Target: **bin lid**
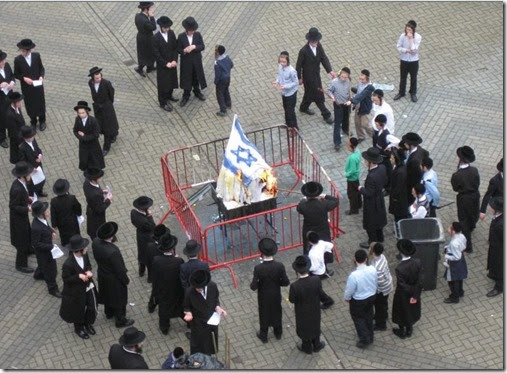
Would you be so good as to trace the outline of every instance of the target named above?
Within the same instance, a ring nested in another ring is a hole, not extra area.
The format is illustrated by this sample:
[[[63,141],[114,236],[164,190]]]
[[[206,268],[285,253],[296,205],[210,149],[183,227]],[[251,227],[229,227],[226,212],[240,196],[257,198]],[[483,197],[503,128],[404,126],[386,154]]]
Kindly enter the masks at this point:
[[[441,243],[445,242],[445,236],[443,227],[439,218],[425,218],[419,219],[410,218],[399,220],[396,225],[397,230],[396,234],[398,239],[408,239],[415,243]]]

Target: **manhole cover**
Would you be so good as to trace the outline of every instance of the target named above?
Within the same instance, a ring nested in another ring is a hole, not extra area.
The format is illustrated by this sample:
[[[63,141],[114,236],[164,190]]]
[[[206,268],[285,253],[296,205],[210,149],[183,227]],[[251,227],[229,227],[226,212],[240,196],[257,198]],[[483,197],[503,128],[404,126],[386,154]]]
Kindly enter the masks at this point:
[[[136,62],[134,60],[130,59],[122,62],[127,66],[131,66],[136,64]]]

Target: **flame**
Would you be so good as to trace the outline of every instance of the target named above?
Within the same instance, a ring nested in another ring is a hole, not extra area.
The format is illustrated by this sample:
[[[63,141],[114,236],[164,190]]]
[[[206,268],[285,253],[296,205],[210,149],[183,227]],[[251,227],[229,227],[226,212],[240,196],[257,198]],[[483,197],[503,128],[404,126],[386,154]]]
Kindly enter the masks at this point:
[[[272,196],[276,196],[277,194],[277,179],[274,174],[272,169],[266,169],[262,171],[261,176],[261,180],[265,182],[266,184],[264,193],[265,193]]]

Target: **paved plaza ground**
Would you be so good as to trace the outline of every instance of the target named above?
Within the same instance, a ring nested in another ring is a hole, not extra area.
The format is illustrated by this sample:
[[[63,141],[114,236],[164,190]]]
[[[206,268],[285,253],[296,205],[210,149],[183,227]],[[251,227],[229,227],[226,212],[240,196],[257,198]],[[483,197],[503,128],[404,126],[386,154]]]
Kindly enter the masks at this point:
[[[271,86],[276,74],[278,52],[288,49],[294,64],[308,28],[316,25],[323,34],[322,42],[335,71],[348,64],[355,84],[361,68],[369,68],[373,82],[398,85],[399,61],[395,45],[406,21],[415,18],[422,38],[418,101],[415,105],[408,98],[392,102],[397,90],[386,93],[386,100],[394,107],[397,136],[416,130],[424,140],[423,147],[430,151],[439,177],[443,204],[456,199],[449,181],[458,164],[454,149],[465,144],[475,148],[483,195],[503,151],[503,4],[499,2],[365,2],[351,3],[329,2],[156,2],[156,16],[169,15],[176,33],[182,32],[181,21],[188,16],[195,16],[207,47],[203,56],[208,85],[205,103],[192,98],[185,108],[176,107],[172,114],[158,108],[155,72],[143,79],[133,71],[136,60],[134,14],[138,11],[136,2],[44,2],[28,3],[0,2],[0,49],[7,51],[10,65],[17,52],[16,43],[23,38],[33,38],[46,68],[47,129],[36,138],[44,152],[48,191],[56,179],[64,176],[84,207],[83,177],[78,168],[77,141],[72,132],[75,115],[73,108],[78,100],[91,101],[87,75],[89,69],[97,64],[116,87],[116,108],[121,132],[106,160],[104,183],[111,186],[115,197],[106,217],[119,223],[118,244],[121,249],[130,275],[128,316],[136,320],[135,326],[147,333],[144,356],[150,368],[159,368],[170,350],[179,345],[189,349],[182,320],[174,320],[168,337],[159,332],[157,313],[149,314],[146,307],[151,285],[137,275],[135,232],[129,217],[132,201],[144,193],[154,198],[156,220],[167,210],[159,158],[170,149],[229,136],[233,113],[224,118],[216,117],[217,106],[213,83],[214,44],[224,44],[235,63],[231,86],[234,113],[238,113],[245,132],[284,123],[280,96]],[[336,274],[323,285],[337,303],[322,313],[322,338],[328,346],[310,357],[296,350],[294,309],[287,301],[283,303],[284,332],[282,340],[263,344],[254,336],[258,325],[256,295],[248,288],[255,261],[234,265],[240,287],[234,288],[227,270],[214,271],[212,277],[219,284],[221,303],[230,315],[220,325],[220,359],[223,355],[224,332],[231,341],[231,369],[500,369],[504,367],[503,295],[491,299],[484,296],[494,285],[486,276],[487,238],[491,215],[479,223],[473,235],[475,251],[467,257],[469,277],[465,282],[465,296],[459,304],[443,304],[449,291],[440,265],[437,289],[422,293],[422,318],[415,326],[412,339],[400,340],[389,331],[375,333],[375,343],[364,351],[356,348],[356,334],[343,295],[346,278],[352,269],[351,256],[365,237],[360,216],[346,217],[343,212],[348,208],[344,175],[345,150],[335,153],[332,144],[332,127],[325,124],[319,116],[306,116],[297,112],[302,135],[342,193],[341,228],[347,233],[336,239],[343,261],[331,265]],[[0,367],[30,369],[107,369],[109,347],[123,332],[104,316],[102,305],[95,325],[97,335],[86,341],[79,339],[71,327],[58,317],[60,301],[47,293],[45,284],[14,270],[15,249],[10,245],[8,214],[8,192],[13,179],[6,149],[0,151]],[[391,216],[386,230],[386,254],[394,274],[396,248]],[[281,253],[277,258],[285,264],[291,281],[297,278],[289,266],[301,249]],[[177,252],[181,252],[186,237],[173,215],[165,222],[180,239]],[[458,217],[454,204],[437,212],[445,227]],[[60,286],[63,259],[58,260]],[[362,152],[369,146],[366,142],[360,145]],[[283,297],[288,297],[288,288],[282,289]],[[30,265],[35,267],[35,257],[30,257]]]

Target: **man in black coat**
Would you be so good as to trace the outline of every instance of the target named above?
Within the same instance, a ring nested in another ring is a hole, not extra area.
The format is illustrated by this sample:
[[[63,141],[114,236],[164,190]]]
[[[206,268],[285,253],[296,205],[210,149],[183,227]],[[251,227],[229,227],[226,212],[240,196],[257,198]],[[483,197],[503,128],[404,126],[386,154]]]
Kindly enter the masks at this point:
[[[51,225],[54,229],[58,229],[62,246],[63,245],[67,245],[73,235],[80,234],[80,229],[78,219],[78,217],[82,216],[82,206],[74,195],[69,194],[70,183],[65,179],[59,179],[54,183],[53,190],[56,197],[52,198],[50,206],[51,218]]]
[[[183,318],[183,307],[184,291],[181,285],[180,276],[180,267],[184,260],[175,256],[175,247],[178,241],[175,236],[166,233],[160,238],[159,248],[164,254],[157,256],[153,259],[153,280],[152,293],[156,303],[159,307],[159,328],[164,335],[168,334],[170,326],[170,319],[177,317]]]
[[[88,71],[91,78],[88,83],[91,91],[94,112],[100,128],[100,131],[104,136],[103,155],[105,156],[109,151],[112,143],[114,143],[118,134],[119,126],[114,107],[114,98],[115,90],[112,84],[109,80],[104,79],[101,72],[102,68],[94,67]]]
[[[92,168],[102,169],[105,168],[104,156],[99,143],[100,127],[96,118],[88,115],[91,110],[86,101],[78,101],[77,105],[74,108],[78,115],[75,120],[73,131],[74,134],[79,141],[79,169],[83,171]]]
[[[183,96],[180,102],[181,107],[185,106],[189,99],[191,90],[193,89],[194,94],[200,101],[205,101],[205,97],[199,90],[207,87],[202,61],[202,57],[201,53],[205,48],[202,36],[197,30],[198,24],[193,17],[188,17],[182,22],[185,32],[179,34],[177,40],[177,52],[181,55],[180,70],[180,86],[184,91]]]
[[[154,58],[152,46],[152,41],[153,33],[156,29],[156,22],[154,16],[154,2],[140,2],[138,6],[142,11],[135,16],[135,24],[138,31],[136,38],[138,65],[138,67],[134,70],[143,77],[147,77],[143,70],[144,66],[147,66],[147,71],[148,73],[155,70],[154,63]]]
[[[43,158],[42,151],[38,145],[37,141],[35,139],[36,131],[30,126],[23,126],[21,129],[21,136],[23,140],[19,146],[19,150],[18,154],[21,161],[25,161],[31,165],[34,169],[34,170],[40,167],[40,171],[36,172],[43,172],[42,162]],[[45,179],[34,185],[34,192],[40,197],[47,197],[47,193],[43,192],[43,188],[46,180]]]
[[[209,271],[209,267],[208,263],[199,260],[197,257],[201,249],[201,245],[194,240],[188,240],[183,250],[183,254],[187,256],[188,258],[187,262],[181,264],[180,273],[180,277],[181,283],[184,289],[190,288],[189,278],[192,273],[197,270],[204,270]]]
[[[368,171],[364,186],[359,186],[358,189],[363,196],[363,227],[366,231],[368,235],[368,242],[360,242],[360,247],[367,249],[372,241],[383,243],[384,239],[383,229],[387,223],[387,217],[384,198],[383,189],[387,183],[387,175],[384,165],[382,165],[383,159],[378,148],[371,147],[367,151],[362,152],[362,156],[365,160]]]
[[[60,316],[64,321],[74,324],[75,333],[82,339],[89,339],[89,336],[96,334],[93,324],[95,322],[97,313],[97,291],[93,278],[92,267],[87,254],[89,241],[78,234],[72,236],[67,247],[69,254],[62,267],[62,276],[64,284],[62,294],[62,301],[60,311]]]
[[[11,91],[8,95],[8,99],[11,103],[7,110],[5,117],[5,124],[8,131],[8,135],[10,144],[10,163],[15,164],[20,160],[19,150],[19,146],[22,141],[21,133],[20,132],[22,127],[25,126],[25,121],[21,109],[21,102],[24,98],[23,95],[18,92]]]
[[[504,269],[504,227],[503,204],[503,197],[495,197],[490,200],[489,204],[493,212],[494,216],[491,222],[490,227],[488,240],[489,242],[488,256],[487,261],[488,277],[495,281],[495,285],[493,289],[487,293],[487,297],[493,297],[503,293]]]
[[[32,204],[32,214],[34,217],[31,228],[31,242],[35,252],[38,266],[34,274],[34,279],[44,279],[47,285],[49,293],[58,298],[62,297],[56,282],[57,270],[56,260],[52,257],[53,241],[56,237],[56,233],[49,225],[47,219],[49,216],[49,203],[37,201]]]
[[[192,273],[189,279],[190,287],[186,289],[184,301],[184,320],[190,323],[191,332],[190,343],[190,355],[198,352],[209,355],[218,354],[218,325],[211,325],[207,322],[215,312],[222,316],[227,316],[227,312],[220,307],[219,296],[219,292],[216,284],[212,281],[210,281],[211,277],[210,272],[205,270],[197,270]]]
[[[175,34],[170,28],[173,23],[172,20],[165,16],[161,16],[157,21],[160,26],[160,31],[154,35],[152,42],[153,44],[153,51],[156,62],[157,70],[157,81],[158,99],[160,107],[167,112],[171,112],[174,109],[169,101],[177,102],[179,100],[173,97],[173,90],[178,88],[177,66],[178,60],[177,42]]]
[[[490,179],[486,193],[483,197],[480,209],[480,219],[484,220],[486,213],[486,209],[489,202],[491,198],[498,197],[503,197],[504,184],[503,175],[503,156],[502,159],[498,162],[497,166],[498,173]]]
[[[297,256],[292,265],[293,269],[298,273],[298,280],[290,285],[289,294],[289,301],[295,305],[296,329],[297,336],[302,339],[302,344],[297,344],[297,349],[310,355],[313,352],[318,352],[324,348],[325,343],[320,341],[321,327],[321,313],[320,300],[322,296],[322,285],[320,277],[316,276],[309,276],[309,270],[311,266],[311,262],[307,256]]]
[[[319,237],[323,240],[331,242],[331,234],[328,219],[328,213],[339,205],[339,199],[330,195],[323,194],[323,188],[321,184],[316,182],[311,181],[304,184],[301,190],[302,193],[306,198],[300,201],[297,207],[297,212],[303,215],[303,222],[302,233],[304,254],[308,254],[309,246],[307,236],[308,231],[312,231],[318,233]]]
[[[390,158],[394,168],[391,177],[391,190],[389,196],[389,213],[393,214],[394,220],[396,222],[402,219],[408,218],[409,208],[406,190],[407,171],[404,162],[404,150],[397,148],[393,148],[391,154]]]
[[[13,182],[9,194],[9,216],[11,244],[17,249],[15,266],[17,270],[23,273],[32,273],[35,269],[28,267],[28,256],[30,252],[31,244],[31,228],[28,214],[31,210],[31,205],[33,198],[33,188],[30,175],[34,169],[27,163],[22,161],[17,163],[11,173],[17,178]]]
[[[25,97],[25,104],[27,112],[30,118],[31,125],[35,129],[38,118],[40,130],[43,131],[46,129],[46,108],[43,82],[45,74],[45,70],[41,60],[40,54],[30,51],[36,46],[31,39],[23,39],[17,45],[21,53],[14,60],[14,75],[20,81],[22,93]]]
[[[4,148],[8,148],[9,146],[6,139],[6,133],[7,127],[5,121],[5,116],[10,105],[7,95],[14,87],[15,83],[15,79],[11,68],[9,64],[6,60],[7,54],[0,49],[0,145]]]
[[[312,27],[306,35],[307,43],[299,52],[296,69],[299,80],[299,85],[303,84],[305,91],[300,107],[300,111],[309,115],[314,115],[314,111],[309,108],[312,102],[315,102],[327,124],[333,124],[334,122],[331,116],[331,112],[325,107],[325,101],[320,74],[320,66],[321,62],[326,71],[332,79],[337,78],[335,74],[320,42],[322,35],[317,28]]]
[[[145,273],[146,267],[147,246],[152,240],[153,231],[155,227],[155,223],[151,213],[150,208],[153,204],[153,200],[146,196],[139,196],[133,203],[134,209],[131,210],[131,221],[136,229],[137,254],[139,269],[139,276],[143,277]]]
[[[111,205],[112,199],[112,194],[108,189],[102,190],[100,183],[104,174],[104,170],[94,169],[90,169],[85,173],[86,179],[83,185],[83,189],[87,204],[86,210],[87,226],[87,233],[93,241],[96,236],[97,229],[106,221],[106,209]]]
[[[262,238],[257,245],[262,255],[262,262],[255,266],[253,277],[250,287],[253,291],[258,290],[258,305],[260,328],[256,335],[263,343],[267,343],[268,328],[272,326],[276,339],[280,340],[283,332],[282,321],[282,307],[281,286],[288,286],[290,282],[287,276],[285,268],[283,264],[274,260],[274,256],[278,249],[275,241],[270,238]]]
[[[376,128],[372,135],[373,145],[371,146],[378,148],[383,159],[382,163],[386,170],[387,179],[387,183],[384,187],[386,193],[390,193],[391,187],[391,183],[392,167],[391,163],[390,158],[391,151],[389,147],[390,143],[387,139],[387,137],[390,133],[386,125],[387,121],[387,117],[383,114],[378,114],[374,119],[374,121]]]
[[[166,233],[171,233],[170,229],[163,224],[157,224],[153,230],[152,240],[147,244],[146,249],[146,264],[148,275],[148,283],[152,283],[152,263],[155,256],[162,255],[162,251],[159,250],[159,241],[162,236]]]
[[[458,214],[458,219],[463,229],[462,233],[464,234],[467,240],[467,247],[464,252],[471,253],[473,249],[471,235],[476,226],[477,221],[479,220],[480,206],[480,192],[479,194],[480,178],[479,173],[477,168],[471,166],[470,164],[475,161],[475,157],[474,150],[470,147],[466,145],[457,149],[457,155],[459,159],[458,168],[451,178],[451,184],[454,191],[458,193],[456,199]]]
[[[97,232],[97,236],[93,241],[92,246],[94,257],[98,266],[99,303],[104,304],[106,317],[109,319],[115,316],[115,324],[118,328],[132,325],[134,320],[126,318],[126,306],[128,302],[128,291],[127,286],[130,282],[122,255],[119,249],[113,242],[116,242],[116,233],[118,229],[118,225],[114,222],[106,222],[100,226]]]
[[[144,332],[140,331],[134,327],[125,328],[123,335],[119,340],[119,344],[114,344],[110,349],[108,359],[112,369],[143,369],[148,370],[149,368],[141,354],[142,352],[143,343],[146,337]]]
[[[423,140],[417,133],[409,132],[403,135],[399,146],[405,148],[408,154],[405,164],[406,164],[407,174],[407,199],[410,206],[415,200],[412,194],[413,187],[421,182],[424,173],[421,166],[422,161],[425,157],[429,157],[429,152],[424,149],[420,146]]]

